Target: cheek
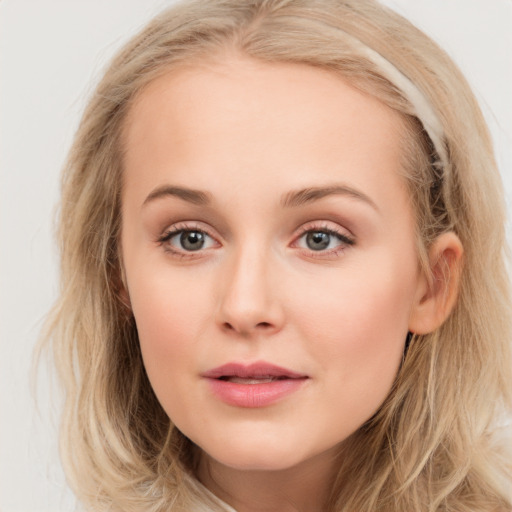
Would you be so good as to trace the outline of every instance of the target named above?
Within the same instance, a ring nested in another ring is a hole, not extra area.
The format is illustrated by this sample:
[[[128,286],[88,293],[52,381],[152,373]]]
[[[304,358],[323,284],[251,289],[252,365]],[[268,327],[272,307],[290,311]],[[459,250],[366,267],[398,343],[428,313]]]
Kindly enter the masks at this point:
[[[146,275],[134,280],[130,292],[132,299],[132,307],[136,322],[143,359],[150,380],[158,396],[159,395],[167,389],[169,384],[196,370],[192,365],[194,355],[198,350],[197,345],[200,333],[203,329],[205,318],[211,317],[211,293],[207,287],[207,283],[187,279],[164,271],[156,275]],[[169,397],[159,396],[165,402]]]
[[[401,361],[408,329],[408,323],[415,292],[415,271],[412,265],[410,269],[398,266],[393,258],[379,258],[379,265],[362,265],[346,273],[340,272],[337,280],[327,275],[325,279],[317,279],[315,285],[316,292],[305,295],[298,290],[294,297],[297,317],[301,319],[302,339],[313,340],[304,348],[319,362],[319,372],[330,376],[330,382],[337,382],[330,389],[343,389],[346,397],[354,397],[363,404],[363,396],[374,409],[380,404],[389,391]]]

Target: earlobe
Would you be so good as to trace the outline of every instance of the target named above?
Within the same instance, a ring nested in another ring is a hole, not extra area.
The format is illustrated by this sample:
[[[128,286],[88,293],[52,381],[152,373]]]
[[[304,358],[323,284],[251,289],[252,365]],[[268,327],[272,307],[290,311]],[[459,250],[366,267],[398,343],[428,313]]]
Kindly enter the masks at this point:
[[[458,236],[452,231],[439,236],[429,250],[429,274],[421,276],[418,286],[418,293],[410,316],[409,331],[416,334],[426,334],[432,332],[441,326],[448,317],[453,309],[457,300],[464,253],[462,244]]]

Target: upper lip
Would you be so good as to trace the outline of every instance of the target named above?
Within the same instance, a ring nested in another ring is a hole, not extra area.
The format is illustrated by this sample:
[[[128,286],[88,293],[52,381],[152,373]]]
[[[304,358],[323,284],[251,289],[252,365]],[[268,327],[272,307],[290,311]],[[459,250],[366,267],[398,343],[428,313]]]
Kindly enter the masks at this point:
[[[295,379],[307,378],[307,375],[295,372],[291,370],[266,362],[257,362],[249,364],[231,362],[207,371],[201,375],[206,378],[217,379],[224,377],[253,378],[276,377]]]

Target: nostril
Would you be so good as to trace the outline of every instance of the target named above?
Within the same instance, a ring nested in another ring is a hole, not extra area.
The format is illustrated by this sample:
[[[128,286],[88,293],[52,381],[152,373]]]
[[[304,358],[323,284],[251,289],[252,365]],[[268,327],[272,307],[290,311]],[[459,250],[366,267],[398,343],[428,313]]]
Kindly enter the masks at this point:
[[[238,327],[229,322],[225,322],[221,325],[225,331],[235,331],[243,333],[249,333],[251,330],[251,328],[247,326],[240,326]],[[258,322],[254,327],[254,329],[260,330],[268,330],[272,328],[272,324],[268,322]]]

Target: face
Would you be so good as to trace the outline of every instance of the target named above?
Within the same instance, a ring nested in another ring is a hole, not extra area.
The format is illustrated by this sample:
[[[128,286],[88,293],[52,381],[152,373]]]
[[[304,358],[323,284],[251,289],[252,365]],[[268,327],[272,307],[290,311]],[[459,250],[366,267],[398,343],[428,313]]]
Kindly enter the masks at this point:
[[[402,128],[400,116],[373,98],[363,94],[329,72],[298,64],[271,64],[233,58],[214,64],[174,71],[152,82],[132,106],[125,128],[126,155],[122,207],[122,254],[129,299],[136,320],[145,367],[158,399],[174,424],[216,462],[233,469],[283,470],[330,453],[377,411],[389,392],[398,370],[415,305],[419,302],[423,282],[415,249],[414,220],[405,184],[400,176]]]

